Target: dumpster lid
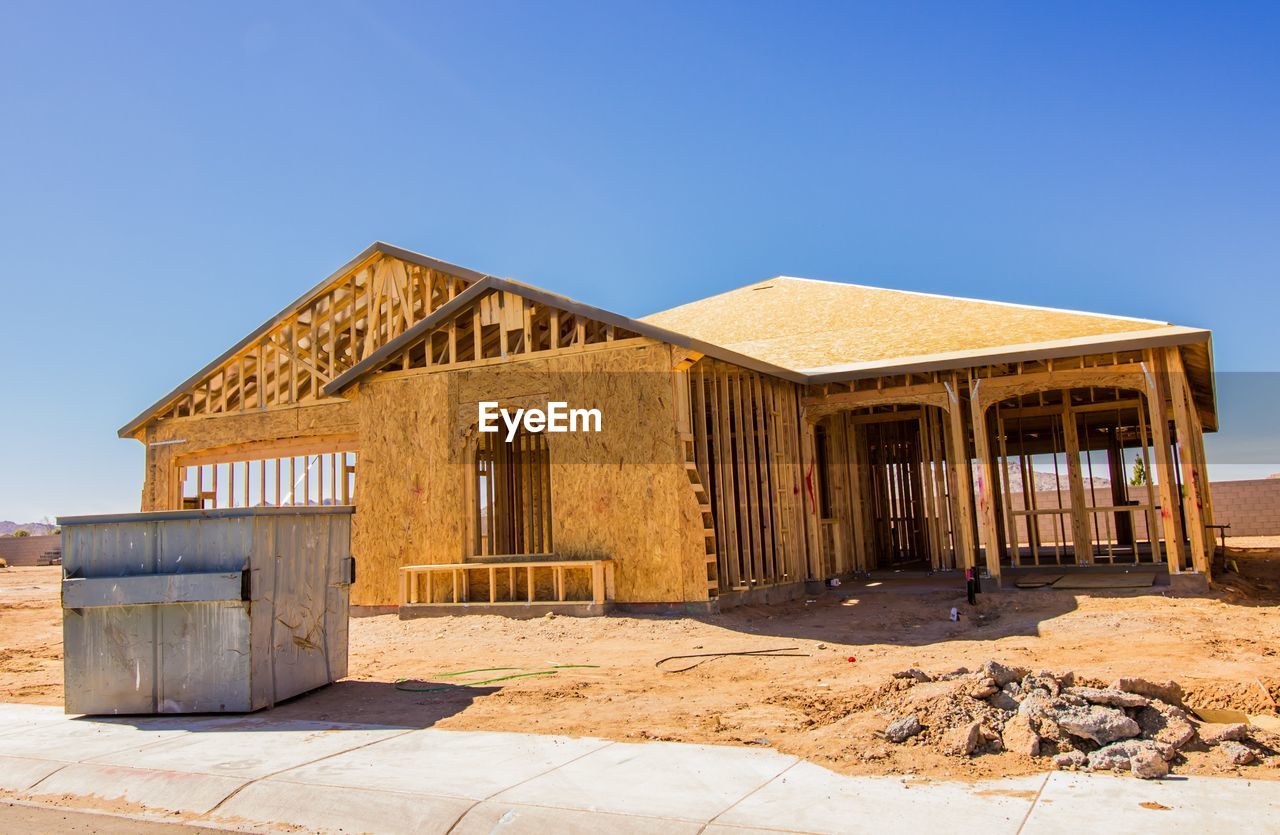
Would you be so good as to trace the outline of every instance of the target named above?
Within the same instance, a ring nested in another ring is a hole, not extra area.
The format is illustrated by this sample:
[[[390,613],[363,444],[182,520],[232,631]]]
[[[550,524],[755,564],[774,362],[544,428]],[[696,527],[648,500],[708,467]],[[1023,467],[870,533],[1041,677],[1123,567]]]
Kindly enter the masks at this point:
[[[189,520],[265,516],[316,515],[337,515],[354,513],[355,508],[351,505],[314,505],[308,506],[261,507],[205,509],[193,509],[115,514],[68,516],[57,517],[56,524],[63,527],[76,525],[174,520]]]

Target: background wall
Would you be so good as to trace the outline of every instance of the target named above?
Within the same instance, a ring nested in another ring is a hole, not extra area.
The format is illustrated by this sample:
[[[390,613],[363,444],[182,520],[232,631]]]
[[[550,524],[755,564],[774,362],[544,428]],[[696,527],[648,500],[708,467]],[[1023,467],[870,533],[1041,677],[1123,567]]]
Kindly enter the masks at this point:
[[[1210,484],[1215,524],[1231,524],[1228,536],[1259,536],[1280,535],[1280,479],[1263,479],[1214,482]],[[1041,542],[1049,543],[1063,540],[1056,516],[1045,515],[1038,518]],[[1057,494],[1051,491],[1036,491],[1036,504],[1041,508],[1057,507]],[[1136,537],[1140,540],[1147,539],[1145,513],[1133,514]],[[1109,489],[1099,487],[1097,496],[1099,504],[1108,504],[1111,500]],[[1021,543],[1027,543],[1025,518],[1019,519],[1018,527]],[[1144,489],[1130,487],[1130,495],[1138,497]],[[1086,487],[1086,505],[1093,506],[1092,497]],[[1066,538],[1070,542],[1070,521],[1066,520]],[[1014,494],[1015,508],[1020,506],[1021,496]],[[1070,501],[1064,490],[1063,501]]]
[[[52,552],[61,553],[61,534],[20,537],[0,537],[0,558],[6,561],[9,566],[31,566],[48,563],[41,558]]]

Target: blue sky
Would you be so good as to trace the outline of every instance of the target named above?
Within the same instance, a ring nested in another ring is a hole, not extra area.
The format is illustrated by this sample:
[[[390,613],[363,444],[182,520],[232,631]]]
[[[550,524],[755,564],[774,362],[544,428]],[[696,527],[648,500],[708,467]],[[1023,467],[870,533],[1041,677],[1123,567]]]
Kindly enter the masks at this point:
[[[136,509],[142,473],[141,445],[114,438],[116,428],[376,238],[556,290],[634,316],[780,273],[1151,317],[1213,328],[1219,370],[1276,371],[1280,238],[1280,4],[814,3],[25,3],[0,4],[0,296],[4,301],[6,394],[0,406],[0,519]]]

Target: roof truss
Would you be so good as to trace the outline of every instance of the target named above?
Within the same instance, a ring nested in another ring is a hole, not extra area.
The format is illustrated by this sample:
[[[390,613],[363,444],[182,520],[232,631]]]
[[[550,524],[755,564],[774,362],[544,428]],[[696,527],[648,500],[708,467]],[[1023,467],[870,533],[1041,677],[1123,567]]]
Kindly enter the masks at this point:
[[[324,398],[323,387],[465,291],[483,276],[478,273],[381,244],[376,244],[120,430],[121,437],[130,436],[151,420],[223,414],[310,402]]]
[[[641,339],[642,335],[620,324],[593,318],[582,311],[555,306],[512,289],[500,289],[486,281],[484,286],[477,285],[421,327],[390,344],[328,389],[335,393],[351,380],[373,373],[487,364],[527,356],[542,356],[592,345],[605,345]]]

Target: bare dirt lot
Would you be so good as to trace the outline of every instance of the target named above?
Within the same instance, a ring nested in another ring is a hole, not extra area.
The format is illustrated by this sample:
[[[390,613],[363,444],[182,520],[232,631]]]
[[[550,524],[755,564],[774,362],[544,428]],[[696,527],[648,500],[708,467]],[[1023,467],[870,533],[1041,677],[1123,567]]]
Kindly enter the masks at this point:
[[[399,725],[768,746],[846,773],[931,775],[970,778],[1026,773],[1050,767],[1050,760],[1004,751],[969,757],[948,756],[920,739],[896,746],[882,736],[906,697],[893,673],[915,667],[935,676],[991,660],[1035,670],[1074,671],[1077,684],[1102,686],[1122,676],[1178,680],[1188,705],[1275,716],[1280,684],[1280,541],[1264,540],[1230,550],[1235,567],[1209,595],[1176,594],[1157,588],[1143,592],[987,591],[976,608],[967,606],[962,592],[931,581],[854,582],[815,598],[784,606],[738,609],[720,616],[504,619],[485,615],[400,621],[394,616],[359,618],[351,622],[351,676],[342,682],[275,707],[275,715]],[[58,704],[62,698],[58,567],[0,570],[0,700]],[[1280,780],[1275,757],[1259,756],[1257,765],[1233,765],[1219,750],[1196,742],[1182,750],[1173,767],[1182,774],[1238,773]],[[802,657],[730,657],[714,659],[683,672],[666,672],[654,664],[668,655],[791,648]],[[553,670],[476,687],[457,686],[463,682]],[[453,678],[444,674],[481,668],[502,668]],[[948,619],[953,605],[962,612],[959,623]]]

